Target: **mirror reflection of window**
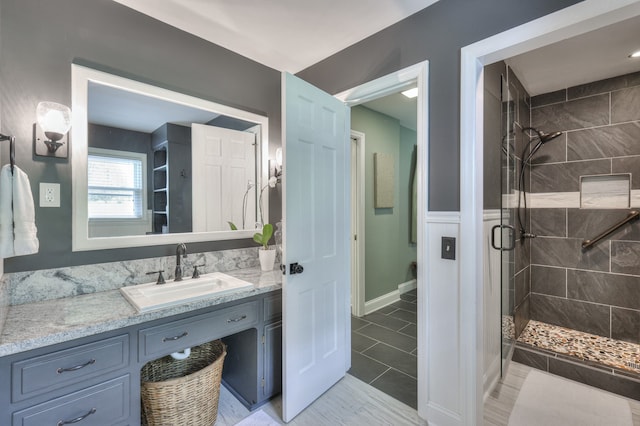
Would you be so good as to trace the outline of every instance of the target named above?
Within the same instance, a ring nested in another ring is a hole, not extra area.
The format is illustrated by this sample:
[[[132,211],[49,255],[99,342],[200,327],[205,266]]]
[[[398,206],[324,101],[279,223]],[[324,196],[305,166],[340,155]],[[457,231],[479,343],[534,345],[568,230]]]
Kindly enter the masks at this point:
[[[88,158],[88,208],[90,235],[95,236],[124,235],[143,235],[150,231],[150,224],[146,207],[146,154],[95,148],[90,148]]]

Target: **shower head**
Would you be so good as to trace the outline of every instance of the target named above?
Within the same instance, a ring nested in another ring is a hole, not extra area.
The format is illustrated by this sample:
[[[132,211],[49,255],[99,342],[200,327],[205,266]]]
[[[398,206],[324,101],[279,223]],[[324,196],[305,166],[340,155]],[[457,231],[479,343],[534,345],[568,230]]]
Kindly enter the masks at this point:
[[[541,143],[546,143],[558,137],[564,133],[560,131],[555,131],[557,132],[552,132],[548,134],[547,134],[543,132],[538,132],[538,135]]]
[[[522,129],[522,133],[528,130],[534,131],[536,135],[540,142],[542,144],[546,143],[558,137],[564,133],[560,131],[549,132],[551,133],[546,133],[537,129],[533,127],[526,127]]]

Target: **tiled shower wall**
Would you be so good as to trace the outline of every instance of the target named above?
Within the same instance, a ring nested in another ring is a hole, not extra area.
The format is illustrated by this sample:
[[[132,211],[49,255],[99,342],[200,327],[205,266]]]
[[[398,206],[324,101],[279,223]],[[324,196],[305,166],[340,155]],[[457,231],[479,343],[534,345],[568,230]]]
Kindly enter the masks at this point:
[[[510,143],[508,151],[512,155],[508,158],[502,151],[503,170],[502,188],[503,194],[517,194],[518,189],[517,184],[520,168],[520,157],[528,139],[522,130],[530,125],[530,96],[510,67],[507,67],[507,80],[509,100],[505,105],[509,105],[507,128],[511,131],[508,139]],[[510,287],[510,298],[513,297],[513,307],[516,339],[527,325],[530,318],[530,253],[531,243],[530,239],[520,239],[519,232],[516,232],[515,247],[512,258],[514,264]],[[517,213],[513,204],[509,204],[510,208],[508,213],[509,223],[518,229]]]
[[[586,252],[581,249],[582,239],[591,239],[627,215],[629,208],[580,209],[580,176],[631,173],[631,207],[640,207],[640,97],[640,72],[540,95],[532,98],[531,121],[533,126],[546,132],[559,131],[566,132],[559,138],[546,144],[534,159],[535,166],[531,170],[531,202],[536,207],[531,210],[531,231],[539,236],[531,241],[530,313],[531,319],[630,342],[640,343],[640,221],[623,227]]]

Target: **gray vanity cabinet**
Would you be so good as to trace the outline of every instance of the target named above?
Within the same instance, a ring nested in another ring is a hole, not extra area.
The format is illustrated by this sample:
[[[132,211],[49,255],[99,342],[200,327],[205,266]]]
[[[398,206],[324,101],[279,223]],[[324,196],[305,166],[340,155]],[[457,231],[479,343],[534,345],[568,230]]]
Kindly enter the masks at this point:
[[[0,425],[27,426],[77,424],[85,426],[136,425],[140,424],[140,370],[145,363],[186,347],[221,338],[228,344],[228,353],[223,370],[223,382],[249,409],[256,408],[281,390],[281,294],[279,290],[191,312],[166,317],[116,330],[0,358]]]

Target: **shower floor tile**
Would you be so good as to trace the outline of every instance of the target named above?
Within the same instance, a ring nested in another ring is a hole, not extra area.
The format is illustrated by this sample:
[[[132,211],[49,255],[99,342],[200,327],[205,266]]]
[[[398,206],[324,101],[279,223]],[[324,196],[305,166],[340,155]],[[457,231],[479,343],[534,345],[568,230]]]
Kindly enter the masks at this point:
[[[640,374],[640,345],[591,334],[531,320],[518,339],[518,342],[541,349],[577,358],[589,362],[593,362],[633,373]]]
[[[413,290],[402,295],[400,301],[380,309],[375,312],[360,318],[352,317],[352,365],[349,374],[365,382],[398,400],[414,408],[417,406],[417,352],[416,329],[417,291]]]

